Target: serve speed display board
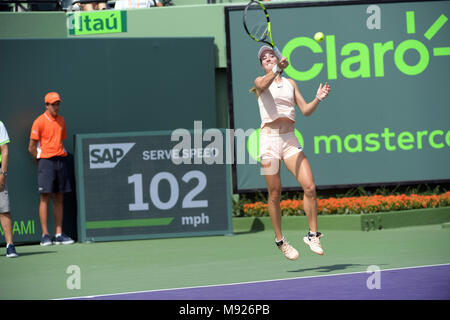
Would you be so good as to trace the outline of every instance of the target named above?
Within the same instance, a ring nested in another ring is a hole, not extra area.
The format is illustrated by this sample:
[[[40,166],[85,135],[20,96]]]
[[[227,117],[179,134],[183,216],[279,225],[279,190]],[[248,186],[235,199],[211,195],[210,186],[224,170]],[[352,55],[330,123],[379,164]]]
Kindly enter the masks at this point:
[[[450,180],[450,91],[448,87],[450,67],[450,1],[363,1],[325,1],[297,3],[267,3],[274,43],[291,64],[284,71],[283,76],[295,80],[305,101],[309,102],[314,99],[320,83],[328,82],[332,88],[330,94],[308,118],[296,107],[296,134],[311,165],[317,187],[322,189],[345,186],[430,182],[446,182]],[[226,21],[231,125],[232,129],[255,130],[248,138],[246,154],[253,158],[257,155],[260,121],[257,99],[249,90],[254,84],[254,79],[264,74],[256,54],[262,45],[250,39],[243,27],[242,19],[245,6],[230,6],[225,9]],[[260,165],[239,163],[233,167],[235,193],[267,188],[264,178],[259,172]],[[283,165],[280,170],[283,188],[300,188],[299,184]],[[314,41],[314,34],[321,31],[325,36],[322,42]]]
[[[223,235],[232,233],[230,176],[227,164],[207,164],[206,159],[217,151],[206,147],[202,141],[191,148],[174,149],[180,142],[171,140],[171,131],[155,132],[122,133],[112,134],[86,134],[76,135],[76,167],[78,206],[78,240],[84,242],[190,236]],[[181,164],[174,164],[173,157],[184,160]]]

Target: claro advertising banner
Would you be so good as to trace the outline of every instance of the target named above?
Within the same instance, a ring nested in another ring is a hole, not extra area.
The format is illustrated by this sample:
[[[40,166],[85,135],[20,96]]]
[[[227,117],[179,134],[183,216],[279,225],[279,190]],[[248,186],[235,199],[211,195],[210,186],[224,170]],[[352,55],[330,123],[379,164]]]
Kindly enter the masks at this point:
[[[448,181],[450,177],[450,92],[448,84],[450,79],[450,1],[424,1],[420,2],[333,2],[268,5],[274,42],[290,64],[282,75],[295,80],[304,99],[309,103],[314,98],[320,83],[328,82],[331,87],[330,95],[321,103],[312,115],[306,117],[296,108],[296,134],[311,165],[317,188],[427,181]],[[256,95],[249,93],[256,77],[265,74],[256,55],[262,45],[250,39],[244,30],[242,21],[244,6],[225,8],[226,15],[231,119],[233,130],[242,129],[246,134],[246,147],[247,163],[234,164],[234,190],[238,192],[264,188],[265,182],[256,159],[258,152],[260,118]],[[280,173],[285,188],[299,188],[298,183],[283,165]],[[325,36],[321,43],[313,39],[315,32],[323,32]]]

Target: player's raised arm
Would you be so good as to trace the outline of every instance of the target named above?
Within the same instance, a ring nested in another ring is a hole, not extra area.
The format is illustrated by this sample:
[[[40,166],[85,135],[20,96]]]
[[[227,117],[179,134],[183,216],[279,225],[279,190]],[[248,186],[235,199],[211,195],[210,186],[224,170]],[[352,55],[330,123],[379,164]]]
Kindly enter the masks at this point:
[[[331,89],[327,81],[324,86],[320,83],[316,96],[310,103],[307,103],[301,94],[295,81],[289,78],[289,82],[290,82],[294,88],[294,98],[297,105],[301,111],[304,116],[310,116],[315,110],[321,101],[327,97]]]
[[[273,50],[273,49],[267,46],[263,46],[258,55],[260,59],[261,66],[265,71],[267,73],[263,76],[257,77],[254,82],[257,89],[261,92],[268,89],[277,76],[279,76],[281,73],[289,64],[286,58],[284,56],[279,62]]]

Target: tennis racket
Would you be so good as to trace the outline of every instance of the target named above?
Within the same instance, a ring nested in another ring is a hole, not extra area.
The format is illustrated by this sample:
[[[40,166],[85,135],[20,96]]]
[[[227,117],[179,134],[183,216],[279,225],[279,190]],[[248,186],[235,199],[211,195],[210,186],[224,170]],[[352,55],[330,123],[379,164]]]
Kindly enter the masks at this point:
[[[274,44],[272,37],[271,30],[271,24],[269,16],[266,9],[264,5],[258,1],[252,0],[246,5],[243,16],[243,22],[244,28],[250,38],[258,42],[262,42],[268,45],[273,48],[275,54],[279,60],[282,58],[282,54]]]

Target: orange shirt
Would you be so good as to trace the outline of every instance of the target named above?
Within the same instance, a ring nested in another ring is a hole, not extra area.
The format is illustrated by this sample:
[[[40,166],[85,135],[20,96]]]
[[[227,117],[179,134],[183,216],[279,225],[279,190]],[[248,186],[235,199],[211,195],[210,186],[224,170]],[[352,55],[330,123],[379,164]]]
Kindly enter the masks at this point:
[[[36,119],[33,123],[30,136],[30,139],[39,141],[37,148],[37,158],[49,158],[57,156],[67,156],[67,153],[63,145],[62,141],[66,139],[66,130],[64,117],[58,115],[54,118],[46,111]]]

